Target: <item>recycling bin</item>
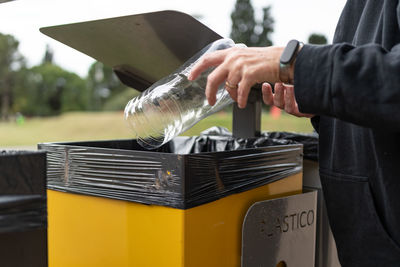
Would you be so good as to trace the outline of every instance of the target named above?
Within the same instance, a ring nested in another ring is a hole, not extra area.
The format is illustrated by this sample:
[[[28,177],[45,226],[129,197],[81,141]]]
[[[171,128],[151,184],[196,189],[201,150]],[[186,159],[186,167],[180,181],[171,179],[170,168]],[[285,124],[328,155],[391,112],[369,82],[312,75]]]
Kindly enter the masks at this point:
[[[46,198],[46,152],[12,151],[0,151],[0,265],[9,267],[32,266],[43,267],[47,266],[47,221]]]
[[[240,266],[241,250],[241,229],[245,213],[250,206],[257,201],[302,193],[302,146],[295,144],[281,144],[267,138],[256,143],[217,136],[201,136],[197,137],[179,137],[156,151],[146,151],[133,140],[122,140],[40,144],[39,149],[48,152],[48,168],[49,260],[51,266]],[[186,149],[191,146],[197,152],[181,153],[179,148]]]

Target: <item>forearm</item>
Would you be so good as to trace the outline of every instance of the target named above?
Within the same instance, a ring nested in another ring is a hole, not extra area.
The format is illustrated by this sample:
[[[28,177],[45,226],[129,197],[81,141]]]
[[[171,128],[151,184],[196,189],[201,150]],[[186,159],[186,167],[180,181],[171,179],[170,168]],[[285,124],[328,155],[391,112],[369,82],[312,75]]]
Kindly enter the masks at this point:
[[[400,74],[400,50],[397,46],[389,52],[376,45],[369,45],[356,47],[346,44],[323,46],[304,46],[297,58],[294,71],[295,91],[297,101],[301,112],[311,113],[335,117],[350,122],[369,127],[381,127],[393,130],[400,130],[400,115],[398,111],[400,106]]]

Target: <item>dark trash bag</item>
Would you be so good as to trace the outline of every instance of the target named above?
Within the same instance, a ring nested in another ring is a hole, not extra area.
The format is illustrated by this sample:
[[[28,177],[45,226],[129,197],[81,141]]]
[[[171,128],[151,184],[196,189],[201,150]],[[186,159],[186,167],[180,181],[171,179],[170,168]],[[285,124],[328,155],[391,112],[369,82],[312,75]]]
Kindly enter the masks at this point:
[[[206,152],[214,152],[231,151],[271,146],[302,143],[294,139],[284,138],[287,134],[282,132],[282,135],[277,135],[280,133],[273,133],[273,135],[267,134],[263,134],[263,136],[251,138],[237,138],[233,137],[231,132],[225,128],[215,126],[203,131],[199,136],[187,137],[182,137],[174,139],[173,142],[168,143],[166,146],[162,147],[160,151],[162,151],[179,154],[186,154]],[[301,140],[301,137],[296,139]]]
[[[225,128],[216,126],[204,131],[199,136],[189,137],[185,139],[177,139],[173,142],[169,143],[167,147],[162,148],[161,151],[165,149],[174,153],[180,153],[184,154],[206,152],[211,152],[237,150],[241,149],[262,147],[274,145],[301,144],[303,145],[303,158],[318,161],[318,134],[315,132],[307,134],[303,133],[279,132],[263,132],[260,137],[248,138],[234,138],[231,132]]]
[[[263,136],[266,136],[273,139],[282,140],[293,141],[297,143],[299,143],[303,145],[303,150],[304,158],[309,160],[318,161],[318,139],[319,137],[317,133],[315,132],[308,134],[301,133],[279,132],[270,132],[268,133],[263,133]]]

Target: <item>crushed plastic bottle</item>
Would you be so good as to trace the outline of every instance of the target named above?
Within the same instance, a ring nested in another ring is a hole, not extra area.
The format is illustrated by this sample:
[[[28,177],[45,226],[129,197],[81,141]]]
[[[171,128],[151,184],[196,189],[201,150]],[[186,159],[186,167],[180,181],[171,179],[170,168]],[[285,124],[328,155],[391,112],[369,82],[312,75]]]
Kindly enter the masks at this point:
[[[209,106],[205,93],[207,80],[207,76],[212,72],[213,68],[206,70],[195,81],[189,81],[187,77],[195,63],[205,54],[213,51],[225,49],[236,45],[231,39],[220,39],[208,45],[182,65],[182,66],[173,73],[155,83],[140,95],[130,100],[126,106],[124,114],[125,119],[135,135],[139,144],[145,148],[152,149],[159,147],[190,128],[204,118],[222,109],[233,102],[229,94],[224,88],[224,84],[220,84],[217,93],[215,106]]]

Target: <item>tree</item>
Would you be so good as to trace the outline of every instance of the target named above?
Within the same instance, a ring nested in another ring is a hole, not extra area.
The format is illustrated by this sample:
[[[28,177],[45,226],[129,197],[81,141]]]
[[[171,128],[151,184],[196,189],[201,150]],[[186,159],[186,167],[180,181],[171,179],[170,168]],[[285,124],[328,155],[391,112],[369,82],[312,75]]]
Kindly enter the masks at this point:
[[[236,0],[235,8],[231,15],[232,25],[230,37],[237,43],[243,43],[249,46],[267,46],[272,45],[272,42],[270,36],[273,31],[273,25],[274,21],[270,13],[270,7],[263,8],[263,21],[256,21],[254,17],[254,10],[250,1],[251,0]]]
[[[254,45],[257,46],[270,46],[272,45],[272,41],[270,37],[270,36],[273,32],[273,27],[274,21],[270,13],[270,11],[271,7],[269,6],[264,8],[263,9],[263,21],[261,22],[262,28],[262,32],[258,36],[257,44]]]
[[[327,44],[327,38],[322,34],[314,33],[310,35],[308,39],[308,43],[311,44],[316,44],[318,45]]]
[[[69,72],[58,66],[52,63],[53,53],[51,49],[47,46],[42,62],[40,65],[29,68],[24,67],[19,70],[16,76],[16,81],[13,86],[14,98],[12,109],[15,112],[20,112],[25,115],[34,116],[41,116],[58,115],[66,111],[70,111],[87,110],[89,100],[88,90],[86,85],[86,81],[76,74]]]
[[[109,105],[105,104],[109,101],[116,101],[111,99],[116,98],[119,94],[128,95],[130,93],[124,93],[127,87],[122,84],[114,73],[111,67],[109,67],[100,62],[94,62],[89,69],[87,80],[88,87],[90,91],[90,110],[101,110],[111,106],[115,107],[116,106],[111,104]],[[133,89],[129,89],[133,94],[134,90]],[[130,101],[128,98],[126,102]]]
[[[13,108],[17,111],[21,112],[26,115],[35,116],[41,116],[58,115],[64,112],[69,111],[88,110],[88,92],[85,80],[74,73],[69,72],[56,65],[49,63],[42,63],[44,64],[27,69],[22,70],[23,74],[23,78],[16,88],[17,95]]]
[[[53,51],[49,45],[46,45],[46,48],[45,55],[44,55],[42,63],[53,63],[54,52]]]
[[[254,17],[254,10],[251,4],[250,0],[236,0],[235,8],[231,15],[232,23],[231,33],[230,37],[237,43],[243,43],[249,45],[256,23]]]
[[[7,120],[9,116],[10,109],[13,101],[13,87],[16,81],[17,72],[24,66],[25,62],[23,57],[18,51],[19,42],[12,36],[3,34],[0,33],[0,104],[1,110],[0,114],[2,120]]]

